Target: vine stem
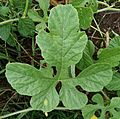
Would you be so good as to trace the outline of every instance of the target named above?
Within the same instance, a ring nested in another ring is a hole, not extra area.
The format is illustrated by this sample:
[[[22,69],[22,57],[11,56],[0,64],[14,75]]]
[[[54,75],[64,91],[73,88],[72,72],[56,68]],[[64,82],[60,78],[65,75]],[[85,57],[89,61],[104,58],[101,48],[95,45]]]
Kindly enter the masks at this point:
[[[106,93],[102,90],[101,92],[104,96],[106,99],[106,100],[110,100]]]
[[[120,9],[114,8],[111,7],[113,6],[109,6],[109,7],[98,10],[97,13],[105,11],[111,11],[120,12]]]
[[[25,8],[23,13],[22,18],[25,18],[27,14],[28,7],[29,3],[29,0],[26,0],[26,3]]]
[[[0,25],[3,25],[11,22],[18,21],[20,19],[18,18],[14,18],[16,19],[11,19],[1,22],[0,21]]]
[[[99,4],[101,4],[106,6],[109,7],[109,6],[106,2],[98,1],[96,2]]]
[[[18,114],[27,112],[32,111],[34,110],[31,108],[29,108],[27,109],[15,112],[2,116],[0,116],[0,119],[9,118],[7,117],[13,116]]]
[[[27,112],[34,111],[34,109],[30,108],[22,110],[15,112],[11,113],[6,115],[0,116],[0,119],[8,118],[9,117],[19,114]],[[65,111],[66,110],[71,110],[68,108],[60,107],[56,107],[55,110],[61,110]]]

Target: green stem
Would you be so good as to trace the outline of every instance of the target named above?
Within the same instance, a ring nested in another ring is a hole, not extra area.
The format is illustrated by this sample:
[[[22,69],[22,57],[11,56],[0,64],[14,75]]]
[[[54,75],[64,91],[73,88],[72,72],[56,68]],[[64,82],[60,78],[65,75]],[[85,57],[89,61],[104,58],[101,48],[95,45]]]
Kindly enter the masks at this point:
[[[94,22],[97,27],[98,30],[101,36],[102,38],[103,36],[103,35],[97,22],[93,16],[93,18]]]
[[[102,90],[101,92],[105,98],[105,99],[109,101],[110,100],[106,93]]]
[[[10,63],[9,55],[7,50],[6,41],[5,43],[5,51],[7,58],[7,59]]]
[[[93,26],[91,25],[90,27],[94,29],[99,32],[99,30]],[[105,33],[101,31],[102,34],[107,35]]]
[[[5,20],[7,21],[0,22],[0,25],[3,25],[11,22],[18,21],[20,19],[18,18],[14,18],[16,19]]]
[[[98,1],[96,2],[99,4],[101,4],[106,6],[109,7],[109,6],[106,2]]]
[[[72,78],[75,78],[75,65],[71,65],[71,72]]]
[[[70,108],[60,107],[56,107],[55,110],[61,110],[63,111],[68,110],[72,110]]]
[[[34,110],[32,108],[28,108],[28,109],[23,110],[11,113],[6,115],[0,116],[0,119],[2,119],[10,117],[18,114],[27,112],[32,111]]]
[[[110,7],[104,8],[97,11],[97,13],[105,11],[111,11],[120,12],[120,9],[114,8],[113,9],[110,5]]]
[[[29,4],[29,0],[26,0],[26,4],[25,9],[23,13],[22,18],[25,18],[26,17]]]
[[[6,115],[0,116],[0,119],[8,118],[9,117],[19,114],[29,112],[34,110],[31,108],[27,108],[29,109],[26,109],[19,111],[11,113]],[[55,110],[61,110],[65,111],[66,110],[71,110],[68,108],[60,107],[56,107]]]

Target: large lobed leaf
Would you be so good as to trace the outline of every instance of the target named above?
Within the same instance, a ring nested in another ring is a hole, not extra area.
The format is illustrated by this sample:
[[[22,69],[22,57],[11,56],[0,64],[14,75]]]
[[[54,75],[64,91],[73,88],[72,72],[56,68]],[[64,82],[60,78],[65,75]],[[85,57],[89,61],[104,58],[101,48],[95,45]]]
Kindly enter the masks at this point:
[[[83,52],[87,42],[87,37],[84,32],[80,32],[79,29],[79,21],[77,12],[75,8],[71,5],[58,5],[58,6],[52,9],[49,16],[48,23],[49,33],[48,33],[44,31],[39,33],[37,37],[37,42],[42,52],[43,56],[47,62],[50,66],[56,66],[57,68],[57,74],[54,78],[51,74],[50,76],[51,68],[43,69],[39,70],[29,65],[21,63],[9,63],[6,67],[6,76],[9,82],[16,91],[21,94],[24,95],[32,96],[31,102],[30,102],[33,109],[37,110],[41,110],[45,112],[51,111],[51,110],[55,109],[59,102],[60,99],[66,108],[75,109],[79,109],[85,106],[87,102],[87,98],[86,98],[85,94],[79,92],[75,87],[76,85],[80,85],[84,90],[94,92],[99,91],[111,81],[112,77],[112,71],[111,66],[105,63],[103,64],[97,63],[99,64],[92,65],[87,68],[88,69],[83,70],[81,74],[77,77],[73,78],[70,78],[67,71],[69,66],[74,65],[81,59]],[[59,96],[55,88],[59,80],[60,81],[62,82],[62,87],[60,93],[60,98],[59,100]]]

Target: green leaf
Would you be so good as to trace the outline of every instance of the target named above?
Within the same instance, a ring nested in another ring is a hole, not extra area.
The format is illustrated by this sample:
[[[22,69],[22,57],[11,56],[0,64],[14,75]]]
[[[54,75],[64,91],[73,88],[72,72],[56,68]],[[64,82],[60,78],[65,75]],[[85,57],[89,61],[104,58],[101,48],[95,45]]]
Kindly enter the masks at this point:
[[[8,61],[8,57],[3,53],[0,53],[0,59],[7,59]]]
[[[94,14],[90,7],[85,7],[87,8],[82,7],[84,8],[79,8],[77,9],[80,21],[80,28],[85,29],[89,28],[93,19],[93,16]]]
[[[11,63],[7,64],[6,69],[6,76],[8,81],[15,90],[19,93],[23,95],[33,96],[32,97],[30,103],[33,109],[36,110],[41,110],[45,112],[48,112],[54,109],[55,109],[59,102],[59,98],[58,94],[56,90],[56,86],[60,81],[62,84],[62,86],[59,92],[60,93],[60,97],[63,103],[66,108],[77,109],[83,108],[87,102],[87,99],[85,95],[77,90],[75,87],[79,85],[84,89],[87,91],[91,91],[94,92],[99,91],[111,81],[112,77],[112,70],[111,66],[105,63],[101,63],[92,65],[90,66],[86,69],[81,72],[79,76],[75,78],[71,78],[68,74],[68,68],[72,65],[76,65],[74,64],[78,63],[81,58],[87,42],[87,37],[85,33],[86,32],[80,32],[79,27],[79,21],[78,14],[75,8],[71,5],[58,5],[51,10],[50,15],[48,19],[48,30],[49,32],[44,31],[39,33],[37,37],[37,43],[39,46],[41,50],[41,52],[45,60],[46,63],[47,60],[48,65],[47,69],[45,68],[37,69],[27,64],[21,63]],[[54,77],[51,68],[48,66],[55,66],[57,74]],[[26,36],[26,28],[24,24],[23,22],[23,30]],[[27,27],[27,32],[29,27],[30,31],[31,30],[31,26]],[[27,24],[29,20],[27,18],[27,20]],[[22,20],[26,20],[26,19],[19,19]],[[90,53],[90,57],[91,55],[93,53]]]
[[[48,77],[44,76],[44,74],[40,73],[42,72],[38,70],[30,65],[22,63],[9,63],[11,64],[7,64],[6,69],[6,76],[8,80],[8,81],[17,92],[23,95],[25,95],[32,96],[37,94],[40,93],[40,92],[45,90],[55,82],[55,81],[51,79]]]
[[[82,70],[93,64],[93,62],[92,58],[93,54],[95,51],[95,47],[93,43],[91,42],[93,41],[88,40],[88,42],[85,49],[84,50],[83,55],[81,59],[77,65],[76,64],[77,68],[80,68],[78,69]]]
[[[36,110],[40,110],[44,111],[44,112],[53,110],[58,104],[59,100],[59,97],[55,89],[55,88],[57,84],[60,80],[66,80],[70,79],[68,73],[68,67],[78,62],[82,56],[82,53],[85,47],[87,41],[87,37],[84,32],[79,32],[79,21],[78,17],[77,12],[74,7],[71,6],[73,5],[58,5],[58,6],[52,9],[48,21],[48,27],[50,31],[49,33],[44,32],[40,32],[37,38],[37,42],[40,47],[42,52],[45,59],[49,64],[49,66],[56,66],[57,66],[57,75],[53,77],[53,74],[50,75],[51,69],[52,68],[48,67],[47,69],[40,68],[42,69],[38,70],[35,68],[29,65],[22,63],[12,63],[7,65],[6,68],[6,76],[8,80],[8,81],[15,90],[19,93],[23,95],[33,96],[32,97],[31,102],[31,106]],[[82,107],[86,104],[87,100],[85,95],[77,91],[77,89],[72,91],[76,93],[74,98],[77,97],[76,105],[72,102],[69,106],[65,104],[65,105],[71,108],[73,106],[78,109]],[[79,102],[79,98],[85,99]],[[77,108],[77,102],[80,106]],[[66,21],[66,16],[68,19],[68,21]],[[64,86],[62,90],[66,90],[64,88]],[[69,90],[67,87],[66,91]],[[59,13],[59,17],[58,15],[57,13]],[[70,86],[73,84],[69,84]],[[75,22],[74,24],[72,23]]]
[[[104,106],[104,102],[103,97],[99,94],[95,94],[92,98],[93,101],[98,104],[102,106]]]
[[[44,112],[48,112],[54,110],[52,109],[56,108],[59,103],[59,98],[58,94],[55,89],[56,88],[48,88],[48,89],[42,92],[37,95],[34,95],[32,98],[30,103],[31,103],[32,108],[36,110],[41,110],[39,109],[44,110]]]
[[[119,46],[120,46],[120,36],[117,36],[111,40],[108,48],[115,48]]]
[[[79,0],[70,0],[70,2],[75,8],[86,7],[91,7],[91,8],[94,12],[97,11],[98,3],[97,5],[97,0],[83,0],[85,1]]]
[[[99,110],[100,108],[101,112],[99,119],[104,119],[106,111],[107,110],[105,106],[104,107],[104,102],[102,96],[99,94],[97,94],[93,96],[92,99],[93,101],[97,103],[98,104],[92,105],[94,104],[89,104],[85,106],[82,110],[83,117],[86,119],[93,119],[91,118],[95,113],[95,112]]]
[[[70,3],[77,9],[80,21],[79,20],[80,24],[80,28],[85,29],[89,28],[93,19],[94,12],[98,11],[97,10],[97,0],[83,0],[85,1],[79,0],[70,0]]]
[[[40,8],[43,10],[45,16],[46,14],[47,16],[47,12],[50,5],[50,0],[37,0],[39,3]]]
[[[76,65],[78,69],[83,70],[89,66],[93,64],[93,61],[91,57],[87,54],[85,53],[87,52],[84,52],[82,58],[77,65]]]
[[[32,20],[30,19],[26,18],[24,19],[20,19],[18,25],[18,30],[21,35],[25,37],[34,36],[35,30],[35,26]]]
[[[0,59],[9,60],[10,61],[14,61],[10,56],[8,57],[7,58],[6,54],[0,52]]]
[[[120,109],[119,111],[120,107],[120,97],[115,97],[111,99],[111,102],[108,108],[106,109],[110,111],[109,112],[112,114],[112,118],[110,119],[119,119],[120,115]]]
[[[41,31],[37,37],[37,43],[42,51],[42,54],[46,61],[51,65],[56,66],[62,69],[63,69],[75,64],[81,59],[83,51],[85,47],[87,41],[87,37],[84,32],[79,32],[79,20],[77,12],[73,6],[71,5],[62,6],[64,5],[58,5],[58,6],[52,9],[48,20],[48,27],[50,31],[50,33],[42,32]]]
[[[92,41],[90,40],[88,40],[86,47],[84,51],[92,57],[95,51],[95,47]]]
[[[106,116],[106,112],[111,112],[109,113],[113,116],[109,119],[120,119],[118,118],[120,115],[120,110],[119,112],[120,104],[120,97],[115,97],[111,99],[111,101],[110,105],[104,106],[103,103],[104,103],[103,101],[101,106],[101,103],[99,103],[95,105],[89,104],[85,106],[82,110],[83,117],[86,119],[90,119],[91,116],[92,118],[92,114],[93,116],[95,112],[99,109],[101,110],[101,113],[99,119],[104,119]],[[96,96],[96,100],[99,100],[100,97],[97,95]]]
[[[82,112],[84,119],[89,119],[94,115],[95,111],[99,109],[99,106],[94,105],[90,104],[88,105],[86,105],[82,110]]]
[[[16,43],[15,38],[17,37],[13,36],[17,34],[11,33],[10,33],[9,37],[6,42],[8,42],[6,43],[13,47],[17,46],[16,45]]]
[[[9,7],[4,6],[0,6],[0,15],[7,16],[9,12]]]
[[[46,77],[53,78],[53,71],[52,67],[48,66],[44,68],[40,68],[40,70],[42,74],[46,74],[48,76]]]
[[[96,63],[98,64],[94,64],[90,66],[81,72],[79,76],[75,78],[77,79],[77,81],[81,87],[85,90],[89,92],[96,92],[102,90],[104,86],[106,86],[112,79],[112,77],[113,73],[110,65],[103,63]]]
[[[39,13],[34,10],[30,9],[28,12],[28,14],[29,18],[33,20],[35,22],[41,22],[42,21],[42,17],[39,16],[41,15],[37,14]]]
[[[38,32],[42,31],[47,27],[45,22],[42,22],[36,25],[36,29]]]
[[[111,82],[105,87],[109,90],[116,90],[114,91],[119,90],[120,90],[120,85],[118,85],[120,82],[120,73],[116,72],[113,76]]]
[[[73,87],[75,86],[73,85],[67,80],[66,81],[62,81],[62,88],[60,92],[60,98],[64,105],[66,107],[74,110],[75,109],[80,109],[85,106],[88,100],[87,101],[87,96],[86,95],[82,93],[75,89],[77,88]]]
[[[11,29],[11,24],[3,24],[5,25],[0,25],[0,38],[5,41],[7,41],[7,40],[9,37]]]
[[[115,47],[117,48],[107,48],[102,50],[99,56],[99,58],[98,62],[101,63],[108,63],[112,65],[110,66],[117,66],[119,64],[120,58],[120,47]]]
[[[109,108],[120,108],[120,97],[115,97],[111,99],[111,102]]]

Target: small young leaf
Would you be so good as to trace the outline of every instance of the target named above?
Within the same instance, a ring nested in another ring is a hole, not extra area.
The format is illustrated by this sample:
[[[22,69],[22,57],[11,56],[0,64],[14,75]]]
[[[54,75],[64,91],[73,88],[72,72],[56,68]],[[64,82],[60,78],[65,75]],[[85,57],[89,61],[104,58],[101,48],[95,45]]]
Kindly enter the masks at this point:
[[[83,0],[85,1],[79,0],[70,0],[70,3],[77,9],[80,21],[79,20],[80,24],[80,28],[85,29],[89,28],[93,18],[94,12],[97,11],[97,5],[98,7],[97,2],[97,0]]]
[[[29,18],[33,20],[35,22],[41,22],[42,20],[41,19],[43,18],[39,16],[41,15],[37,14],[39,13],[34,10],[30,9],[28,12],[28,14]]]
[[[47,14],[47,12],[50,5],[50,0],[37,0],[39,3],[40,8],[43,10],[45,17]]]
[[[83,7],[84,8],[80,8],[76,9],[78,10],[78,13],[80,21],[80,28],[85,29],[89,28],[93,19],[93,16],[94,14],[90,7],[85,8]]]
[[[18,25],[18,30],[21,35],[25,37],[34,36],[35,30],[35,26],[32,20],[30,19],[26,18],[24,19],[20,19]]]
[[[97,94],[93,96],[92,99],[94,102],[102,106],[104,106],[104,102],[103,97],[99,94]]]

